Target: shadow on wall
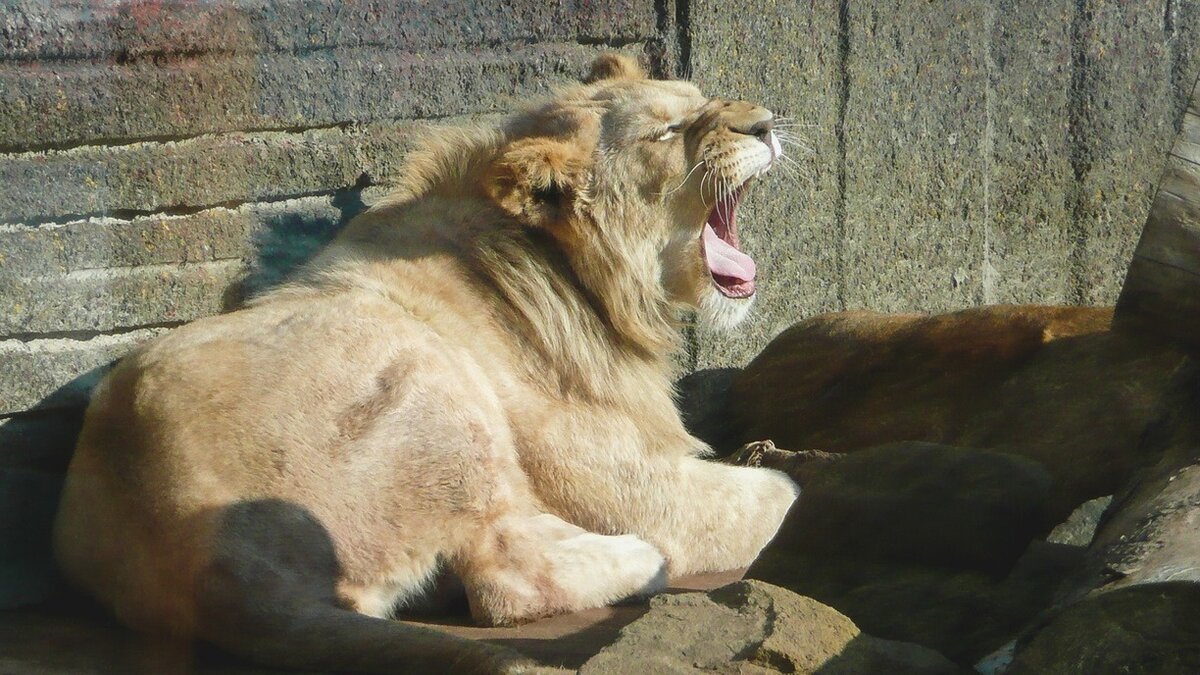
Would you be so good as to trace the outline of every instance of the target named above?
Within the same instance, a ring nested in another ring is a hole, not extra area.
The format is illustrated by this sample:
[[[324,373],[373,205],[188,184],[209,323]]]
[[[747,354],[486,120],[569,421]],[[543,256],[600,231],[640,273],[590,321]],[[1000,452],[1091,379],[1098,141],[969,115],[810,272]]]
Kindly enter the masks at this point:
[[[64,586],[51,563],[50,534],[64,473],[83,421],[83,409],[74,408],[117,362],[113,362],[82,373],[39,401],[32,412],[13,423],[0,425],[0,446],[8,456],[19,458],[14,465],[0,466],[0,609],[32,604],[63,594]],[[353,187],[337,191],[330,200],[334,210],[277,209],[263,211],[244,277],[225,291],[222,304],[227,312],[236,309],[245,300],[285,281],[289,275],[330,241],[348,221],[366,209],[362,192],[366,185],[365,176]],[[34,423],[42,416],[61,421],[52,426],[20,423],[27,419]]]
[[[362,195],[368,181],[364,174],[353,187],[336,191],[330,202],[339,215],[336,221],[325,212],[279,211],[265,216],[254,242],[255,256],[249,263],[244,278],[227,291],[224,304],[225,311],[235,309],[247,299],[264,292],[282,283],[300,266],[311,258],[335,236],[349,221],[367,208]]]

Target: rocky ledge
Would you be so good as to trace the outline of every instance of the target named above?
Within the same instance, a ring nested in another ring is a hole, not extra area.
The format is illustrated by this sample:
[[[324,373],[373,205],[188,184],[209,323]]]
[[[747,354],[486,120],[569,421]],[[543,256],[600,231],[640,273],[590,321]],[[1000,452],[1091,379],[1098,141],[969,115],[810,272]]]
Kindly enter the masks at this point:
[[[991,307],[937,316],[855,313],[818,316],[784,332],[744,369],[694,374],[681,383],[688,422],[729,462],[773,467],[794,477],[804,490],[772,543],[748,571],[681,581],[647,604],[605,608],[510,628],[486,629],[465,625],[465,617],[440,619],[439,629],[508,646],[536,658],[543,672],[624,673],[1065,673],[1200,673],[1200,427],[1200,364],[1177,346],[1110,329],[1111,311],[1085,308]],[[207,650],[144,642],[66,595],[55,606],[0,613],[0,673],[162,671],[167,667],[212,675],[258,672]]]

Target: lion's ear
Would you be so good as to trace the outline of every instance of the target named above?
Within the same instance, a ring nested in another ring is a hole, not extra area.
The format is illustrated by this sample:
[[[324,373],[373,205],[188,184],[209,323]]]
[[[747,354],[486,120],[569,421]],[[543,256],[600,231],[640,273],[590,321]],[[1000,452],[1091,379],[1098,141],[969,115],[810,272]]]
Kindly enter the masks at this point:
[[[592,65],[589,74],[582,80],[586,84],[591,84],[598,81],[610,79],[645,79],[646,75],[638,62],[633,58],[623,54],[607,52],[598,56]]]
[[[588,177],[590,158],[584,149],[575,144],[558,140],[542,138],[518,140],[505,148],[491,168],[486,183],[487,193],[504,211],[526,223],[537,226],[550,226],[561,221],[569,214],[584,191]]]

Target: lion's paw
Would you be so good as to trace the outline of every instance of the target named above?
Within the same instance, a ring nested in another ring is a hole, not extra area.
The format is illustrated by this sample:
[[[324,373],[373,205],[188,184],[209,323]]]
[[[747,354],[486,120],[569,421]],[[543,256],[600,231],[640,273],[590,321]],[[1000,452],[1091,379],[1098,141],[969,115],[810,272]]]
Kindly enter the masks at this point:
[[[572,579],[564,585],[580,590],[583,602],[597,606],[633,597],[643,597],[659,592],[667,586],[666,559],[654,546],[635,536],[630,535],[610,536],[588,533],[584,533],[557,543],[562,569],[570,572]]]

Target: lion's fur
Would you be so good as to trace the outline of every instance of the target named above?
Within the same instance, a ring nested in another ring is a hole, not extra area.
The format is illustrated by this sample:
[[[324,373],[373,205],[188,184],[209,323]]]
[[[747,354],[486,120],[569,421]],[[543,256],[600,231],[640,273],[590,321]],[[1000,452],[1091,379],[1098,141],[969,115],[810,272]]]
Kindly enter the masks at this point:
[[[484,670],[516,657],[503,649],[420,633],[377,618],[422,595],[435,575],[446,573],[461,579],[476,619],[497,624],[594,606],[661,589],[665,571],[688,573],[746,566],[773,534],[797,491],[782,473],[703,462],[707,448],[684,429],[673,402],[671,362],[681,308],[712,305],[717,313],[742,314],[749,301],[718,298],[697,241],[707,210],[702,179],[687,172],[698,157],[727,172],[713,179],[734,185],[765,168],[761,144],[737,129],[770,114],[749,104],[705,100],[690,84],[648,81],[628,58],[599,58],[588,79],[495,129],[456,129],[434,132],[408,160],[398,190],[355,220],[289,283],[251,301],[245,309],[181,327],[124,359],[97,389],[69,472],[56,529],[56,554],[66,573],[135,626],[200,637],[271,663],[384,672],[456,659]],[[645,137],[667,121],[689,115],[686,139],[650,143]]]

